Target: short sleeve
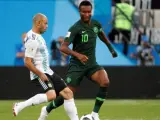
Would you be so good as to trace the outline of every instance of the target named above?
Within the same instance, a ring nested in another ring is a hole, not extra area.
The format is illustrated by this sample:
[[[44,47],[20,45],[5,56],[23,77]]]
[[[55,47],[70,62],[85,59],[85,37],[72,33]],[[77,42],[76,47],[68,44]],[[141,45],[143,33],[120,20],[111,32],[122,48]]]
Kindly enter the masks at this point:
[[[28,40],[25,44],[25,57],[27,57],[34,58],[39,44],[36,40]]]
[[[99,22],[97,22],[98,32],[99,33],[103,31],[102,26]]]
[[[68,31],[65,37],[65,42],[69,42],[72,43],[77,33],[78,29],[77,30],[76,26],[72,26]]]

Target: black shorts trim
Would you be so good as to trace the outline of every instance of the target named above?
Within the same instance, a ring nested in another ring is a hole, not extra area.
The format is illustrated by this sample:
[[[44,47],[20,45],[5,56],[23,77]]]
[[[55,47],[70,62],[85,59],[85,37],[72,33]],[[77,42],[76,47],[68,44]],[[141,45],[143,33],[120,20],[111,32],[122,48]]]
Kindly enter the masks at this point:
[[[54,90],[54,86],[51,79],[48,77],[48,74],[46,74],[48,78],[49,81],[42,81],[39,77],[33,80],[33,82],[37,85],[35,86],[40,86],[42,88],[43,92],[46,92],[50,90]]]
[[[60,76],[55,73],[52,75],[46,74],[46,76],[47,76],[49,81],[42,81],[39,77],[33,80],[32,82],[33,82],[37,85],[35,86],[40,86],[43,90],[43,92],[46,92],[50,90],[55,90],[55,91],[58,97],[60,91],[61,91],[68,86],[66,84],[64,81]]]
[[[59,92],[63,90],[63,89],[67,87],[67,85],[63,79],[58,75],[55,73],[51,76],[49,77],[51,78],[53,79],[51,79],[55,89],[57,95],[59,95]]]

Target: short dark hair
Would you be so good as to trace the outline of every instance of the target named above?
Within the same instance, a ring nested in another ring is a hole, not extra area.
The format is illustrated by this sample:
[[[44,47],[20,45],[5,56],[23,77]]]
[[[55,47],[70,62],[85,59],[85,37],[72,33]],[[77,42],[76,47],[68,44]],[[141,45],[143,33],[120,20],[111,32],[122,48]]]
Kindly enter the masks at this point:
[[[91,6],[92,9],[92,5],[90,1],[86,0],[85,0],[81,2],[79,6],[79,10],[81,7],[82,6]]]

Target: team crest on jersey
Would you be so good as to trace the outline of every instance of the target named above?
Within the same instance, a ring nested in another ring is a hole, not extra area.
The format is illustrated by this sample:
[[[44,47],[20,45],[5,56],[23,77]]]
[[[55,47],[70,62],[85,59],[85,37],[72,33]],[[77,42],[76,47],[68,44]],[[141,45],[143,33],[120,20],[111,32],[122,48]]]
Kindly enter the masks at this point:
[[[98,32],[98,28],[96,27],[94,27],[93,30],[97,35]]]
[[[69,83],[71,82],[71,78],[69,77],[67,77],[66,82]]]
[[[47,86],[52,87],[52,84],[50,83],[47,84],[49,85]]]
[[[33,48],[28,48],[28,53],[33,53]]]

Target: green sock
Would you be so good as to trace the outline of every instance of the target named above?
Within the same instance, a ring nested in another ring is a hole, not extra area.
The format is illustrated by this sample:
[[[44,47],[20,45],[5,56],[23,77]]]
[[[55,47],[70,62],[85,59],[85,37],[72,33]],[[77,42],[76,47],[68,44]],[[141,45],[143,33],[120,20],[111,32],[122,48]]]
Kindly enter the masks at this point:
[[[54,101],[50,102],[46,108],[47,112],[49,113],[54,109],[60,106],[64,103],[64,98],[62,96],[58,96]]]
[[[93,111],[97,113],[98,113],[105,99],[107,91],[107,87],[100,87],[99,91],[97,95],[94,107]]]

